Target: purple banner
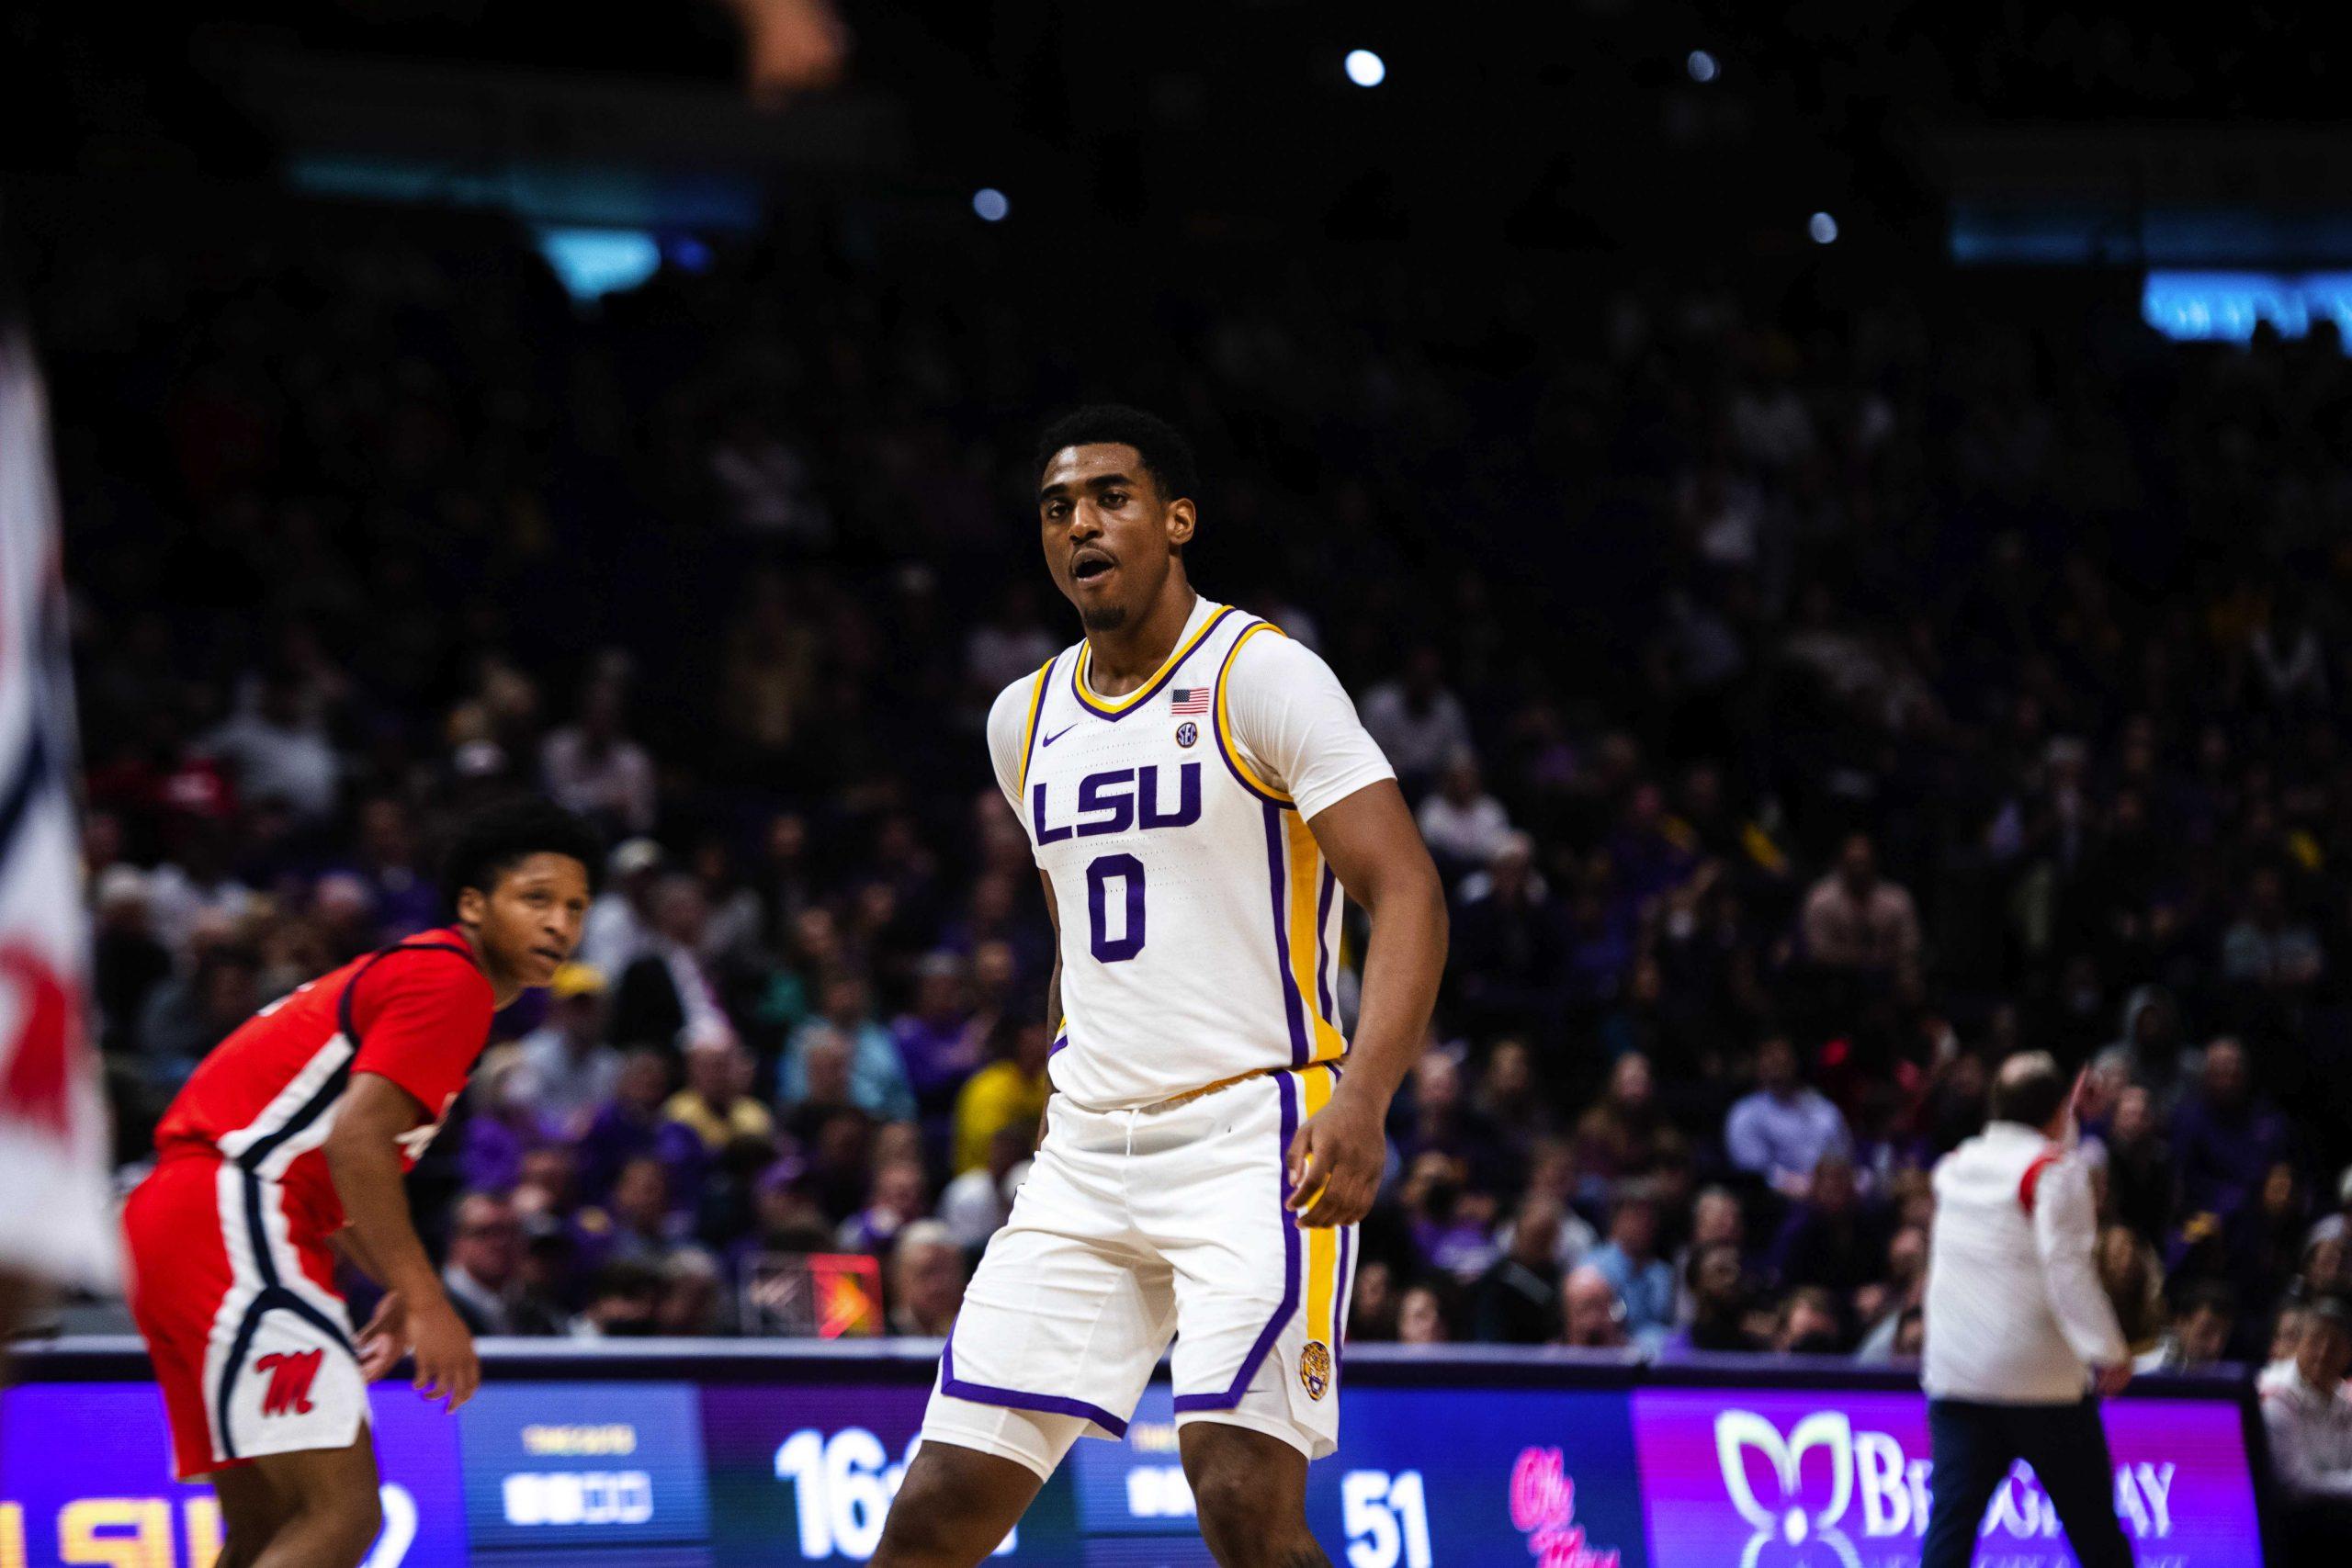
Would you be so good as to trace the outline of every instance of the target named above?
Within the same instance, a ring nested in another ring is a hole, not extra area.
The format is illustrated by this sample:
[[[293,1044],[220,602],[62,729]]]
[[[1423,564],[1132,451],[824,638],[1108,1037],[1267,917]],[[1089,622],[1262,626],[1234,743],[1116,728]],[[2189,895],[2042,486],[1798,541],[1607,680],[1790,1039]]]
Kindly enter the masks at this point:
[[[145,1568],[207,1568],[220,1554],[224,1529],[210,1487],[176,1483],[171,1478],[169,1441],[161,1395],[152,1384],[39,1383],[7,1390],[0,1438],[0,1565],[49,1568],[85,1563],[139,1564]],[[466,1562],[458,1421],[396,1383],[371,1388],[371,1423],[381,1468],[385,1528],[368,1561],[368,1568],[437,1568]]]
[[[1722,1390],[1639,1390],[1632,1398],[1652,1568],[1917,1568],[1927,1519],[1930,1463],[1925,1400],[1914,1394]],[[2262,1557],[2238,1407],[2224,1402],[2127,1400],[2109,1403],[2102,1411],[2114,1461],[2116,1510],[2142,1568],[2257,1568]],[[2068,1568],[2076,1562],[2032,1472],[2021,1464],[1996,1491],[1982,1529],[1980,1552],[2008,1568]]]

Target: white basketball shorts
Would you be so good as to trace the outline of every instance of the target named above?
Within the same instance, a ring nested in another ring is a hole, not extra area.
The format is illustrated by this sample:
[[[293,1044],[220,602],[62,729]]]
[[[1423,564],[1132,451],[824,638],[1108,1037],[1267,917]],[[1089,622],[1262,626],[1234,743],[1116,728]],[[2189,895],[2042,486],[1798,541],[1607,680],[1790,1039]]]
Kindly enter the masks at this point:
[[[1298,1125],[1329,1101],[1338,1069],[1320,1065],[1241,1079],[1192,1100],[1137,1111],[1088,1111],[1057,1096],[1049,1101],[1045,1139],[1007,1224],[989,1242],[951,1334],[923,1425],[923,1438],[1003,1456],[1047,1476],[1079,1437],[1119,1438],[1170,1337],[1177,1424],[1208,1420],[1262,1430],[1317,1460],[1336,1449],[1341,1336],[1351,1278],[1355,1227],[1305,1229],[1288,1210],[1287,1147]]]

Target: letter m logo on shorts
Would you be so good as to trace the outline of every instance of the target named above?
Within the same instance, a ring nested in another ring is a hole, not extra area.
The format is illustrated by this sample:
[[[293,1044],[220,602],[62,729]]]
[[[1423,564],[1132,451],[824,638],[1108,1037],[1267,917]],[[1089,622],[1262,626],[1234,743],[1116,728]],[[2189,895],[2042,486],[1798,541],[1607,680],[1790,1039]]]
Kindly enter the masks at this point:
[[[316,1349],[297,1353],[270,1353],[260,1358],[254,1362],[255,1371],[268,1373],[271,1379],[263,1397],[262,1413],[265,1416],[310,1414],[314,1407],[310,1396],[312,1383],[321,1368],[324,1350]]]

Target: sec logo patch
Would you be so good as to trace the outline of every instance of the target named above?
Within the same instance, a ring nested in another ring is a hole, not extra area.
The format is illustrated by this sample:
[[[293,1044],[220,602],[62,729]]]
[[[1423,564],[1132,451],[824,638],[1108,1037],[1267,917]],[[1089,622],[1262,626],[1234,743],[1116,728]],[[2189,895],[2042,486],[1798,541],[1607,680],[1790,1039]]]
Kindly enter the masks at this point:
[[[1303,1348],[1299,1365],[1299,1379],[1314,1401],[1320,1401],[1329,1390],[1332,1370],[1331,1357],[1328,1347],[1320,1340],[1309,1340]]]
[[[1178,725],[1174,737],[1179,747],[1190,748],[1194,745],[1198,737],[1197,728],[1194,723],[1188,721]]]

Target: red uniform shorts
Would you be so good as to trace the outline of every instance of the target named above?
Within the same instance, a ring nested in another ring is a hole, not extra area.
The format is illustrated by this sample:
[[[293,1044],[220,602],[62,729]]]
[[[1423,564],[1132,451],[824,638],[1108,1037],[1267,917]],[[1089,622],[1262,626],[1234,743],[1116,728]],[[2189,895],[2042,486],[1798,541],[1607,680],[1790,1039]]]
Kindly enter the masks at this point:
[[[174,1438],[175,1472],[183,1480],[273,1453],[348,1447],[367,1416],[366,1390],[352,1347],[348,1314],[333,1284],[333,1255],[325,1240],[300,1224],[282,1185],[216,1155],[201,1151],[168,1155],[129,1198],[124,1213],[132,1314],[150,1349]]]

